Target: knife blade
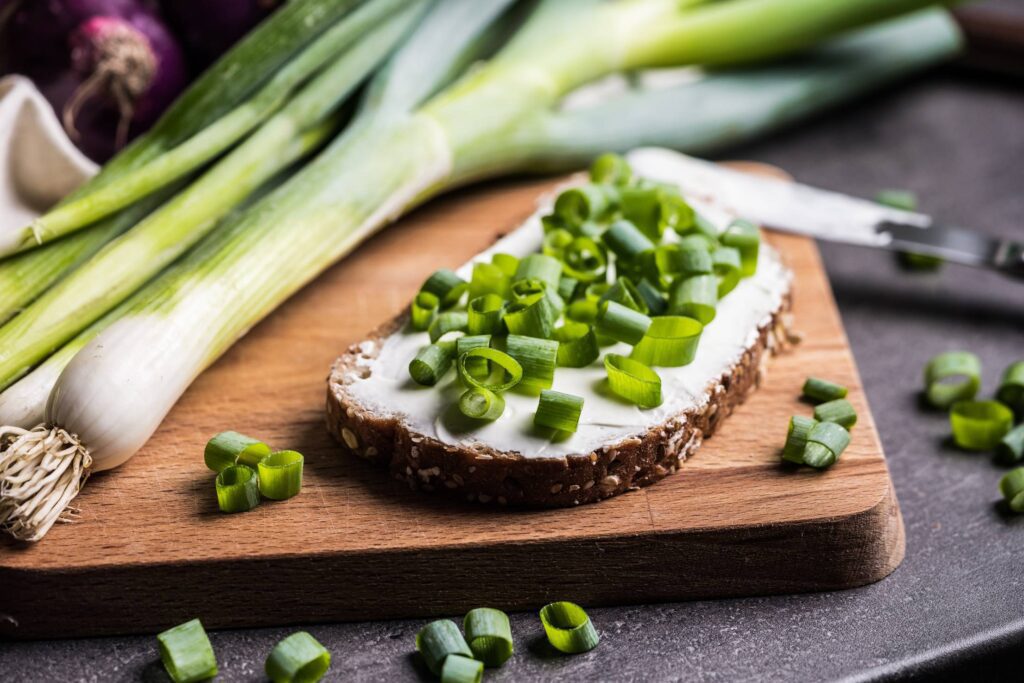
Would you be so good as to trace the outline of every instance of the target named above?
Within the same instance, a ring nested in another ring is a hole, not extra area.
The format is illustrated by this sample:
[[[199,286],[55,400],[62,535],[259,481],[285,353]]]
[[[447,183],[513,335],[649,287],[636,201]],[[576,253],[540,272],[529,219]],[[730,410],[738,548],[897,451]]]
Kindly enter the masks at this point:
[[[788,181],[744,173],[706,161],[661,148],[643,148],[630,153],[629,160],[645,177],[678,184],[687,197],[712,205],[772,229],[814,237],[822,240],[938,256],[950,261],[972,266],[993,269],[1008,275],[1024,277],[1024,244],[991,237],[961,228],[937,224],[931,217],[924,214],[887,207],[871,201]]]

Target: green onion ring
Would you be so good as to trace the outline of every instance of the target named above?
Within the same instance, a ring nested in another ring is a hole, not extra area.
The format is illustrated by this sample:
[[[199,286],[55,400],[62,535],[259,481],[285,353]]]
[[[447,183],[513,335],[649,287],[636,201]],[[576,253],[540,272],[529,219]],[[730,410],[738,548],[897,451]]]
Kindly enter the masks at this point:
[[[1024,423],[1014,428],[1003,437],[997,449],[997,455],[1000,461],[1006,464],[1011,464],[1019,462],[1024,459]]]
[[[742,276],[742,264],[739,250],[732,247],[718,247],[711,253],[713,271],[718,280],[718,295],[719,299],[725,296],[737,286]]]
[[[607,300],[601,303],[596,328],[598,333],[624,343],[634,345],[640,342],[652,324],[652,319],[642,313],[614,301]]]
[[[651,319],[651,323],[643,337],[635,346],[629,357],[648,366],[679,367],[687,365],[694,360],[704,326],[697,320],[681,316],[659,316]]]
[[[410,308],[410,317],[411,325],[414,330],[421,331],[427,330],[439,312],[440,306],[440,301],[436,295],[430,292],[421,291],[414,298]]]
[[[852,405],[845,399],[837,399],[817,405],[814,409],[814,418],[820,422],[833,422],[839,424],[848,430],[852,428],[857,422],[857,414]]]
[[[617,354],[607,354],[604,359],[604,363],[608,377],[609,386],[613,392],[642,408],[651,408],[656,407],[662,403],[661,379],[652,369],[640,362]]]
[[[581,607],[571,602],[556,602],[547,605],[540,610],[540,617],[548,640],[557,650],[569,654],[579,654],[593,649],[599,642],[599,636],[589,617]]]
[[[409,374],[416,383],[425,386],[434,386],[447,373],[455,356],[455,342],[446,342],[442,341],[422,347],[409,365]]]
[[[429,338],[432,343],[436,342],[449,332],[466,332],[468,325],[468,313],[465,311],[447,311],[438,315],[431,324],[428,330]]]
[[[161,659],[168,674],[174,683],[193,683],[210,679],[218,674],[218,668],[214,652],[208,637],[199,619],[192,619],[157,635]]]
[[[440,677],[441,683],[481,683],[483,675],[484,662],[457,654],[452,654],[446,658],[442,667]]]
[[[270,454],[270,448],[264,443],[234,431],[226,431],[218,434],[209,440],[204,449],[204,461],[207,467],[215,472],[219,472],[231,465],[240,464],[255,467],[258,462]]]
[[[468,297],[470,301],[489,294],[505,298],[509,295],[511,279],[499,266],[492,264],[479,262],[474,264],[468,289],[469,293]]]
[[[559,344],[557,354],[557,365],[565,367],[573,367],[578,368],[587,366],[597,360],[600,354],[597,338],[590,326],[584,323],[575,322],[569,320],[560,327],[555,329],[553,337]]]
[[[460,337],[455,343],[455,357],[459,357],[473,348],[490,347],[491,335],[473,335]],[[485,358],[476,357],[467,360],[466,365],[467,372],[478,378],[485,377],[490,373],[490,367],[488,362]]]
[[[566,249],[570,245],[574,239],[574,235],[568,230],[564,228],[556,228],[545,233],[543,238],[542,247],[542,254],[562,260]]]
[[[464,392],[459,400],[459,408],[463,415],[477,420],[490,421],[498,419],[505,410],[505,400],[498,394],[487,389],[474,387]]]
[[[330,653],[309,633],[301,631],[288,636],[276,644],[265,662],[265,672],[273,683],[314,683],[321,680],[329,668],[331,659]]]
[[[511,279],[515,274],[519,265],[519,258],[513,255],[505,253],[494,253],[491,259],[492,264],[498,267]]]
[[[505,613],[499,610],[490,608],[475,608],[465,615],[463,626],[465,636],[474,657],[482,662],[488,667],[499,667],[514,654],[514,646],[509,619]]]
[[[999,486],[1001,492],[1009,507],[1012,511],[1020,513],[1024,511],[1024,467],[1019,467],[1008,472],[1000,479]]]
[[[519,262],[515,275],[512,279],[513,285],[522,280],[542,280],[552,291],[557,291],[563,268],[562,263],[556,258],[542,254],[534,253],[522,258]]]
[[[448,269],[441,269],[434,272],[422,285],[421,290],[435,295],[440,302],[440,308],[446,309],[456,305],[468,288],[468,284],[455,273]]]
[[[679,315],[694,318],[706,326],[715,318],[718,299],[718,279],[712,275],[697,275],[674,282],[669,305],[669,312],[674,315]]]
[[[498,334],[504,329],[502,320],[504,312],[505,300],[496,294],[485,294],[470,301],[467,310],[467,335]]]
[[[532,294],[530,298],[524,298],[511,304],[506,308],[502,319],[510,334],[521,335],[545,339],[550,338],[554,330],[560,311],[546,294]]]
[[[628,262],[637,258],[643,253],[656,247],[654,243],[634,224],[627,220],[620,220],[613,223],[601,236],[602,242],[622,261]]]
[[[1024,361],[1019,361],[1010,365],[1004,372],[997,394],[997,399],[1012,409],[1019,417],[1024,418]]]
[[[804,453],[807,443],[807,439],[812,428],[817,424],[816,420],[803,416],[791,416],[789,423],[787,436],[782,453],[782,459],[798,464],[804,464]]]
[[[518,388],[528,393],[537,393],[541,390],[550,388],[553,382],[557,359],[558,342],[552,340],[535,338],[521,335],[510,334],[505,340],[507,353],[522,366],[522,379]]]
[[[850,440],[850,433],[836,422],[817,422],[809,431],[803,455],[803,463],[820,470],[833,465],[849,444]]]
[[[602,295],[598,302],[600,304],[607,301],[614,301],[628,308],[646,315],[649,311],[645,300],[633,282],[628,277],[619,277]]]
[[[613,185],[627,185],[632,177],[632,170],[628,163],[622,156],[612,153],[605,153],[596,158],[592,164],[589,171],[592,182],[597,183],[605,183]]]
[[[416,635],[416,648],[423,658],[428,668],[433,674],[440,676],[445,660],[451,655],[461,655],[470,659],[473,654],[456,624],[449,620],[438,620],[425,625]]]
[[[510,355],[497,349],[480,347],[474,348],[459,356],[457,365],[460,378],[470,388],[477,388],[486,389],[495,393],[501,393],[510,389],[520,383],[523,378],[524,371],[522,365]],[[478,379],[467,371],[466,362],[480,356],[507,373],[508,378],[502,382],[491,382],[489,377],[486,381]]]
[[[227,467],[219,472],[216,478],[215,485],[219,509],[223,512],[232,513],[249,511],[260,504],[260,495],[259,482],[255,472],[251,468],[240,465],[233,465]]]
[[[583,398],[575,395],[549,390],[540,391],[540,397],[534,420],[535,425],[573,434],[577,429],[584,402]]]
[[[971,353],[962,351],[953,351],[940,354],[932,358],[926,366],[924,375],[927,399],[934,406],[940,408],[948,408],[957,401],[974,398],[980,386],[981,376],[981,363],[977,356]]]
[[[271,500],[284,500],[295,496],[301,491],[303,474],[304,458],[301,453],[291,450],[286,450],[273,453],[258,464],[260,493]]]
[[[733,221],[719,237],[721,244],[738,249],[741,257],[741,273],[743,277],[749,277],[755,273],[757,264],[760,241],[760,232],[757,226],[750,222],[742,219],[738,219]]]
[[[819,402],[826,402],[847,397],[848,391],[846,387],[826,379],[817,378],[812,376],[807,378],[802,388],[802,396],[812,401]]]
[[[611,205],[611,188],[597,184],[587,184],[576,187],[569,188],[558,195],[552,211],[570,226],[578,226],[587,220],[601,217]]]
[[[668,304],[664,296],[655,285],[650,282],[647,278],[642,278],[636,286],[636,290],[642,298],[647,307],[649,314],[655,316],[664,315],[668,308]]]
[[[563,255],[563,270],[566,275],[584,283],[592,283],[601,279],[605,276],[607,267],[607,257],[603,248],[598,242],[587,236],[578,236],[565,249]]]
[[[968,450],[990,450],[995,448],[1013,427],[1014,413],[1003,404],[993,400],[981,401],[963,400],[955,403],[950,412],[950,420],[954,442],[961,448]]]

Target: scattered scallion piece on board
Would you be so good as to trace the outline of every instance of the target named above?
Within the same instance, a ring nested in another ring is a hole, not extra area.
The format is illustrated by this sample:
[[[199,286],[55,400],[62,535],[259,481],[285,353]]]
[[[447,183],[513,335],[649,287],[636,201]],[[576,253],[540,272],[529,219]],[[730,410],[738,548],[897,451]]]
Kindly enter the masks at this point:
[[[223,512],[232,513],[249,511],[260,504],[260,491],[259,482],[256,472],[249,467],[238,465],[231,465],[220,471],[215,479],[215,486],[219,509]]]
[[[281,640],[272,650],[265,663],[265,672],[273,683],[315,683],[323,678],[330,665],[331,657],[329,651],[308,632],[299,631]]]
[[[559,366],[580,368],[589,365],[598,359],[600,352],[596,336],[589,324],[568,320],[560,327],[555,329],[553,337],[559,344],[557,352],[557,362]]]
[[[219,472],[232,465],[241,464],[254,468],[258,462],[271,453],[269,446],[255,439],[233,431],[226,431],[216,435],[207,442],[204,451],[204,461],[207,467],[215,472]]]
[[[157,637],[162,662],[170,678],[176,683],[193,683],[209,679],[217,675],[218,668],[213,648],[199,619],[194,619],[162,632]]]
[[[548,641],[559,651],[569,654],[577,654],[589,651],[596,647],[600,640],[599,635],[583,608],[573,603],[564,601],[549,604],[541,609],[540,616]]]
[[[643,338],[652,323],[652,319],[644,314],[615,301],[607,300],[600,305],[596,328],[597,332],[612,339],[632,345],[638,344]]]
[[[446,374],[452,363],[455,352],[455,344],[451,342],[439,342],[425,346],[419,350],[409,365],[409,374],[415,382],[424,386],[433,386]]]
[[[416,635],[416,648],[423,658],[429,670],[436,676],[440,676],[445,660],[451,655],[461,655],[468,658],[472,658],[473,654],[456,624],[449,620],[437,620],[426,625]]]
[[[475,419],[489,421],[497,420],[505,410],[505,402],[502,396],[490,390],[479,387],[473,387],[462,394],[459,400],[459,409],[465,416]]]
[[[996,448],[1013,427],[1014,412],[998,401],[986,400],[981,401],[963,400],[953,404],[950,414],[950,422],[954,441],[958,447],[968,450],[984,451]]]
[[[833,422],[838,424],[849,430],[857,423],[857,414],[852,405],[846,399],[840,398],[817,405],[814,409],[814,418],[820,422]]]
[[[1015,512],[1020,513],[1024,512],[1024,467],[1019,467],[1008,472],[1000,479],[999,486],[1000,490],[1010,509]]]
[[[534,420],[535,425],[546,427],[560,431],[572,433],[576,431],[584,403],[584,398],[575,395],[549,390],[541,390],[540,397]]]
[[[807,440],[811,430],[817,423],[815,419],[802,416],[791,416],[789,423],[786,440],[782,452],[782,459],[798,464],[804,464],[804,452],[807,444]]]
[[[476,608],[466,614],[463,625],[466,639],[474,657],[479,660],[488,667],[499,667],[513,655],[514,647],[509,618],[504,612],[491,608]]]
[[[551,388],[557,362],[557,351],[560,344],[556,341],[511,334],[506,339],[506,353],[517,361],[522,368],[522,381],[518,384],[520,388],[530,393],[538,393],[542,390]]]
[[[422,285],[421,291],[428,292],[436,296],[440,302],[440,308],[445,309],[450,308],[458,303],[463,294],[468,290],[468,284],[450,269],[441,269],[434,272]]]
[[[608,377],[609,386],[613,392],[642,408],[652,408],[662,404],[661,380],[660,376],[648,366],[638,361],[616,354],[607,354],[604,359],[604,363]]]
[[[980,387],[981,375],[981,363],[977,356],[972,353],[961,351],[950,351],[935,356],[927,364],[924,372],[925,394],[929,402],[937,408],[948,408],[958,400],[973,399]]]
[[[285,450],[273,453],[258,464],[259,486],[262,495],[273,500],[284,500],[292,497],[301,492],[304,458],[302,454],[292,450]]]
[[[420,331],[427,330],[438,313],[440,306],[440,300],[436,295],[430,292],[421,291],[414,298],[410,308],[410,314],[411,324],[414,330]]]
[[[697,320],[681,316],[661,316],[653,318],[644,336],[633,348],[630,358],[650,366],[679,367],[689,364],[695,357],[704,326]]]
[[[807,378],[802,388],[802,396],[810,400],[817,402],[827,402],[847,397],[848,389],[844,386],[828,380],[812,376]]]
[[[495,393],[500,393],[508,390],[520,383],[524,377],[524,368],[518,360],[509,354],[494,348],[477,347],[469,350],[458,358],[458,371],[460,377],[467,388],[475,388],[486,389]],[[491,363],[492,368],[502,372],[501,377],[496,377],[492,374],[486,378],[477,378],[470,371],[474,358],[482,358]]]
[[[721,244],[725,246],[735,248],[740,252],[741,260],[741,273],[743,277],[748,277],[756,271],[760,242],[760,232],[757,226],[750,222],[742,219],[738,219],[733,221],[719,237]]]
[[[1009,431],[1001,440],[997,448],[997,455],[1000,461],[1006,464],[1018,463],[1024,459],[1024,423]]]
[[[828,467],[835,463],[839,457],[849,444],[850,440],[850,433],[839,424],[832,422],[817,422],[809,431],[803,455],[804,464],[820,469]]]
[[[997,394],[998,400],[1012,409],[1020,418],[1024,418],[1024,361],[1017,361],[1009,366],[1004,372]]]

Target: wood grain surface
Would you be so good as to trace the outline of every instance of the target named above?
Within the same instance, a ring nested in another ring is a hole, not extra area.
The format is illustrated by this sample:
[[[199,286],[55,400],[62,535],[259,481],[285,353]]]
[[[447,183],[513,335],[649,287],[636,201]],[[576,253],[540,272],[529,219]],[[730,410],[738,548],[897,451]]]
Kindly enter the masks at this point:
[[[653,486],[593,505],[544,511],[523,511],[456,504],[410,491],[383,471],[342,453],[323,428],[324,379],[335,355],[402,308],[431,270],[459,265],[526,217],[551,181],[517,181],[464,191],[424,207],[371,240],[264,321],[195,382],[144,450],[121,468],[93,476],[77,500],[81,522],[57,526],[37,545],[0,542],[0,634],[25,638],[157,631],[198,615],[208,628],[376,618],[457,614],[482,604],[509,609],[533,608],[557,598],[595,605],[838,589],[871,583],[891,573],[904,556],[903,528],[878,437],[816,246],[808,239],[772,234],[768,237],[796,273],[794,315],[805,342],[769,362],[767,381],[676,474]],[[248,514],[219,514],[211,474],[203,465],[202,447],[211,434],[230,428],[306,454],[305,485],[297,499],[264,503]],[[789,415],[812,413],[797,397],[808,373],[846,383],[860,416],[851,445],[836,466],[822,473],[785,468],[778,461]]]

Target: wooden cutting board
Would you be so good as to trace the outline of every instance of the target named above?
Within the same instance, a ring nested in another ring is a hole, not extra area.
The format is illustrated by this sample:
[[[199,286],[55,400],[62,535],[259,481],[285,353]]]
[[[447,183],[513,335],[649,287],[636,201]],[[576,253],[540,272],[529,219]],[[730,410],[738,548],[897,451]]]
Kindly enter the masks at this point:
[[[903,527],[877,434],[816,246],[808,239],[771,234],[769,238],[795,272],[795,326],[806,338],[798,348],[770,360],[766,382],[678,472],[658,484],[594,505],[546,511],[522,511],[449,502],[411,491],[378,469],[342,453],[325,431],[323,413],[327,369],[340,351],[401,309],[434,268],[459,265],[530,214],[538,195],[554,183],[533,181],[490,185],[432,203],[370,241],[263,322],[195,383],[144,450],[118,470],[93,476],[76,502],[82,511],[79,524],[57,526],[35,546],[0,541],[0,633],[20,638],[158,631],[198,615],[208,628],[326,621],[459,614],[479,605],[525,610],[560,598],[595,605],[840,589],[874,582],[894,570],[904,554]],[[203,445],[210,435],[230,428],[307,455],[302,495],[286,502],[265,502],[249,514],[218,513],[212,475],[203,465]],[[846,383],[860,416],[851,445],[837,465],[826,472],[796,471],[780,466],[779,453],[790,414],[811,414],[797,396],[808,373]]]

